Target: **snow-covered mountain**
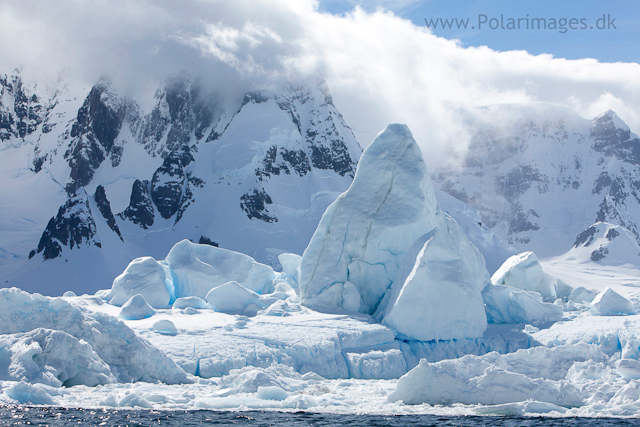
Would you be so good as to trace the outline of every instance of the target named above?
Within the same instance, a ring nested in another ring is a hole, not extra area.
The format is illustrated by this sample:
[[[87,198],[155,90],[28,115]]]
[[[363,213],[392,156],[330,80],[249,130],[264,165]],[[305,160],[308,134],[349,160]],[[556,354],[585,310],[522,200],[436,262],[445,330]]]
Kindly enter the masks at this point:
[[[277,264],[277,255],[283,252],[302,253],[326,207],[351,183],[361,149],[322,83],[292,84],[270,91],[255,89],[234,102],[224,102],[195,79],[173,75],[156,91],[151,108],[119,94],[108,80],[102,80],[88,90],[71,90],[63,85],[45,90],[24,84],[18,74],[0,79],[0,138],[2,146],[1,172],[6,186],[0,191],[5,205],[0,239],[4,284],[53,295],[70,288],[85,293],[110,286],[112,280],[134,258],[145,254],[162,258],[176,242],[185,238],[240,251],[269,264]]]
[[[607,222],[628,229],[636,242],[640,243],[640,173],[640,140],[613,111],[608,111],[591,120],[583,119],[571,110],[546,104],[500,105],[481,108],[471,123],[472,135],[468,152],[460,165],[434,171],[434,180],[438,188],[480,210],[482,223],[493,229],[499,237],[521,250],[532,250],[542,257],[559,255],[580,244],[578,236],[597,222]],[[607,255],[604,250],[599,260],[605,260]]]

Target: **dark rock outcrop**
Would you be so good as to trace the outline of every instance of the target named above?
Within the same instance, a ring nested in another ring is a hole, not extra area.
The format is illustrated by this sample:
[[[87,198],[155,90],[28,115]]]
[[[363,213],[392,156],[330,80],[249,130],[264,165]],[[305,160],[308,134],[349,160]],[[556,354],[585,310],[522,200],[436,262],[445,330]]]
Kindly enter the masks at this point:
[[[155,218],[154,207],[149,192],[149,181],[145,180],[143,181],[137,180],[133,183],[129,206],[122,212],[118,215],[123,219],[127,219],[145,229],[146,229],[154,224],[154,216]]]
[[[101,248],[101,244],[96,235],[96,225],[92,215],[88,197],[84,190],[80,190],[77,194],[72,195],[63,206],[60,207],[56,216],[51,218],[45,230],[42,235],[36,250],[31,252],[30,257],[34,257],[36,253],[42,253],[44,260],[57,258],[62,254],[64,246],[70,249],[79,248],[83,245],[92,245]]]
[[[267,205],[273,204],[273,201],[270,195],[263,189],[253,189],[253,192],[244,194],[241,198],[241,208],[246,214],[249,219],[257,219],[269,223],[278,221],[278,218],[270,214]]]
[[[109,228],[113,231],[123,240],[121,233],[111,209],[110,203],[106,196],[105,190],[103,186],[99,185],[96,189],[94,196],[94,199],[99,210],[103,217],[106,221]]]
[[[179,210],[187,181],[180,153],[174,151],[164,159],[163,165],[155,171],[151,182],[150,193],[152,199],[162,217],[166,219],[171,218]]]

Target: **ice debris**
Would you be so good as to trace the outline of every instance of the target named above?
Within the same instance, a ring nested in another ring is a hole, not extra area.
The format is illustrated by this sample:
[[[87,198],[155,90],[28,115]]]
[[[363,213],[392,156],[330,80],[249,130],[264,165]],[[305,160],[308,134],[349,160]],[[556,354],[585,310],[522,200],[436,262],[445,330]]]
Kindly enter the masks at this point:
[[[129,299],[122,307],[119,316],[121,319],[128,320],[138,320],[147,318],[152,316],[155,314],[155,310],[150,306],[142,295],[136,294]]]
[[[31,383],[39,383],[55,387],[79,385],[94,386],[102,384],[114,383],[116,380],[109,367],[96,353],[88,343],[83,340],[79,340],[65,332],[48,329],[38,328],[26,333],[0,335],[0,354],[7,363],[0,362],[0,381],[25,381]]]
[[[88,311],[61,298],[53,298],[27,293],[16,288],[0,288],[0,330],[7,334],[27,333],[36,329],[43,328],[64,332],[89,344],[98,357],[109,366],[114,377],[120,382],[146,381],[151,382],[160,381],[169,384],[186,383],[190,381],[184,371],[162,352],[140,337],[123,322],[112,316],[102,313]]]
[[[203,309],[208,308],[208,304],[204,299],[197,297],[183,297],[177,299],[172,306],[173,309],[184,309],[188,308],[199,309]]]
[[[539,293],[526,291],[508,286],[500,285],[489,285],[481,292],[486,306],[487,318],[489,323],[521,323],[538,324],[546,322],[554,322],[560,320],[563,314],[563,307],[559,305],[543,302],[542,297]]]
[[[178,334],[178,331],[176,327],[173,322],[167,319],[164,319],[156,321],[151,328],[156,332],[163,335],[167,335],[174,336]]]
[[[553,348],[541,347],[519,350],[514,353],[503,355],[494,352],[481,356],[468,355],[461,358],[431,363],[424,359],[416,367],[399,379],[395,391],[389,395],[389,401],[402,401],[406,404],[450,404],[455,403],[493,405],[525,401],[529,399],[566,407],[581,406],[584,402],[580,391],[567,377],[582,372],[581,368],[573,365],[581,361],[603,362],[609,359],[596,346],[584,344],[561,346]]]

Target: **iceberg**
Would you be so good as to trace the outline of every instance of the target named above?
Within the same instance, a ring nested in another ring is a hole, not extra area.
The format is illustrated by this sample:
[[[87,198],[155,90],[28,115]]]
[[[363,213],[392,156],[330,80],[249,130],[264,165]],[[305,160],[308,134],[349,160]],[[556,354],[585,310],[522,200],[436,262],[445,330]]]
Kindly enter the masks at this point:
[[[405,125],[394,124],[387,127],[365,150],[358,165],[355,177],[349,189],[327,208],[300,262],[300,296],[303,304],[320,311],[336,311],[357,312],[372,315],[406,338],[419,340],[473,338],[481,336],[486,327],[486,317],[480,291],[489,281],[484,258],[468,240],[456,222],[439,208],[427,168],[418,145]]]
[[[262,293],[271,285],[275,273],[271,267],[257,262],[249,256],[236,252],[204,244],[195,244],[185,239],[173,246],[166,258],[165,262],[170,271],[175,298],[194,296],[204,298],[211,289],[229,282],[234,281],[255,292]]]
[[[172,304],[174,308],[187,308],[189,303],[193,309],[205,308],[204,298],[210,290],[232,281],[254,292],[261,293],[273,290],[274,280],[277,275],[271,267],[257,262],[250,256],[205,244],[195,244],[186,239],[174,245],[165,259],[159,262],[150,257],[137,258],[130,263],[122,274],[115,279],[111,289],[105,298],[113,305],[121,306],[136,295],[141,295],[151,307],[158,309],[166,308]],[[291,265],[295,275],[297,255],[284,254],[283,259],[288,269]],[[295,284],[297,279],[290,279]]]
[[[161,265],[152,257],[142,257],[133,260],[126,268],[125,271],[114,280],[109,298],[111,304],[121,306],[136,294],[140,294],[146,301],[150,305],[155,308],[166,308],[170,301],[171,297],[166,284],[166,276],[165,271]]]
[[[477,251],[465,240],[464,234],[454,221],[446,221],[443,228],[436,229],[421,249],[411,273],[404,281],[400,279],[393,284],[390,290],[392,302],[383,313],[383,323],[403,336],[420,341],[445,340],[481,337],[487,326],[485,309],[480,291],[488,274],[481,263],[466,260],[476,260]]]
[[[260,295],[250,290],[234,281],[232,281],[211,289],[206,295],[205,299],[216,311],[229,314],[243,314],[252,304],[261,308],[265,306],[260,301]]]
[[[289,278],[290,278],[293,284],[297,285],[299,280],[300,274],[300,265],[302,257],[300,255],[288,253],[283,253],[278,256],[278,259],[283,269],[283,273]]]
[[[603,316],[625,315],[634,314],[633,307],[629,301],[608,287],[598,294],[596,296],[590,304],[589,306],[596,314]]]
[[[557,297],[555,286],[544,272],[535,254],[529,251],[509,257],[499,269],[495,272],[491,278],[491,282],[495,285],[504,285],[528,291],[536,292],[541,294],[545,300],[553,302]]]

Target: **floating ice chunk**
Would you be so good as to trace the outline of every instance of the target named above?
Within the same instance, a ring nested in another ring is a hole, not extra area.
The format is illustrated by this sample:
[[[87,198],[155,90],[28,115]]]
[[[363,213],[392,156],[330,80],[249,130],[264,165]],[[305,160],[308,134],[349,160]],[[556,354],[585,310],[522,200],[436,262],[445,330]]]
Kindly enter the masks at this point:
[[[248,289],[236,282],[232,281],[212,289],[206,295],[205,299],[216,311],[229,314],[241,314],[247,310],[251,304],[265,307],[260,301],[260,296],[255,292]]]
[[[551,403],[535,401],[536,400],[529,400],[522,402],[512,403],[497,405],[482,406],[474,410],[478,415],[500,415],[507,416],[511,415],[516,416],[523,416],[527,414],[546,414],[554,412],[562,414],[566,413],[567,409]]]
[[[495,365],[480,364],[481,368],[471,367],[472,376],[455,366],[448,366],[450,361],[443,361],[436,364],[430,364],[423,359],[417,367],[398,380],[397,389],[388,397],[391,402],[400,400],[406,404],[451,404],[458,403],[491,405],[524,401],[530,398],[564,406],[574,406],[582,403],[577,391],[570,384],[558,384],[550,380],[530,378],[524,375],[507,371]]]
[[[278,260],[283,268],[283,271],[286,275],[293,283],[297,285],[299,281],[300,273],[300,265],[302,257],[296,254],[287,253],[283,253],[278,256]]]
[[[186,307],[183,312],[188,315],[194,315],[198,313],[198,310],[192,307]]]
[[[554,301],[557,296],[556,290],[549,277],[544,273],[540,264],[536,256],[533,252],[525,252],[508,258],[500,268],[495,272],[491,278],[491,282],[495,285],[504,285],[523,290],[537,292],[541,294],[545,300]]]
[[[112,285],[110,303],[114,305],[121,306],[133,296],[137,294],[142,295],[149,305],[155,308],[166,308],[170,300],[170,294],[166,285],[166,275],[164,270],[160,264],[152,257],[137,258],[130,262],[126,269],[114,280]]]
[[[288,397],[288,393],[280,387],[276,386],[259,386],[257,390],[257,397],[264,400],[284,400]]]
[[[445,339],[481,336],[487,326],[480,291],[489,280],[483,257],[469,241],[455,221],[441,211],[437,203],[427,168],[418,145],[405,125],[394,124],[388,126],[366,149],[358,165],[356,175],[349,189],[327,208],[302,258],[300,266],[300,295],[303,304],[322,311],[357,311],[375,316],[378,321],[382,319],[404,337],[411,339]]]
[[[136,391],[127,391],[123,397],[118,401],[118,407],[129,407],[133,408],[137,407],[142,408],[149,409],[153,407],[153,405]]]
[[[269,388],[276,387],[286,392],[301,390],[309,385],[298,372],[294,371],[291,367],[278,364],[273,364],[265,368],[251,367],[246,367],[239,369],[233,369],[225,376],[220,379],[218,386],[223,389],[228,389],[232,391],[225,393],[256,393],[261,388],[267,388],[266,394],[269,395]],[[282,397],[282,393],[278,393]]]
[[[150,317],[155,314],[155,310],[150,306],[142,295],[136,294],[129,299],[122,307],[119,316],[121,319],[128,320],[138,320]]]
[[[591,303],[596,296],[598,294],[583,287],[575,288],[569,295],[567,300],[572,301],[575,303]]]
[[[629,301],[608,287],[598,294],[593,300],[590,305],[590,308],[599,315],[604,316],[610,316],[634,314],[633,307]]]
[[[46,390],[46,388],[38,384],[30,384],[22,381],[3,389],[6,395],[20,404],[51,405],[57,405],[58,403]]]
[[[236,252],[204,244],[195,244],[186,239],[173,246],[165,260],[171,272],[175,297],[195,296],[204,298],[210,290],[231,281],[235,281],[244,287],[256,292],[261,292],[270,286],[275,274],[271,267],[257,262],[249,256]]]
[[[421,360],[419,365],[399,379],[395,391],[389,395],[389,401],[393,402],[401,400],[406,404],[452,404],[456,403],[492,405],[519,402],[530,399],[562,406],[580,406],[583,402],[578,390],[571,384],[567,383],[564,378],[575,361],[598,356],[597,350],[584,346],[567,346],[559,349],[535,348],[505,355],[490,353],[481,357],[468,355],[461,358],[430,363],[425,359]]]
[[[76,297],[77,295],[72,291],[67,291],[61,296],[65,297],[69,297],[68,298],[72,297]]]
[[[203,299],[199,297],[181,297],[174,302],[172,306],[175,309],[183,309],[187,308],[202,309],[208,308],[207,302]]]
[[[562,319],[563,307],[550,303],[545,303],[538,300],[528,292],[513,292],[510,296],[509,314],[516,323],[531,323],[538,324],[544,322],[554,322]]]
[[[563,312],[563,307],[555,304],[547,303],[542,302],[540,294],[502,285],[489,285],[482,292],[489,323],[521,323],[538,324],[544,322],[553,322],[561,319]]]
[[[24,334],[18,334],[0,335],[0,361],[0,380],[25,381],[32,383],[40,383],[55,387],[79,385],[93,386],[111,383],[116,381],[109,367],[93,350],[89,344],[64,332],[40,328]]]
[[[174,336],[178,334],[178,331],[176,327],[173,322],[167,319],[164,319],[157,321],[153,324],[152,329],[156,332],[165,335]]]

